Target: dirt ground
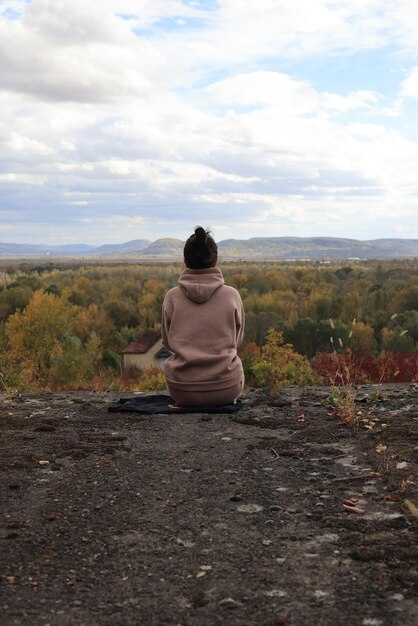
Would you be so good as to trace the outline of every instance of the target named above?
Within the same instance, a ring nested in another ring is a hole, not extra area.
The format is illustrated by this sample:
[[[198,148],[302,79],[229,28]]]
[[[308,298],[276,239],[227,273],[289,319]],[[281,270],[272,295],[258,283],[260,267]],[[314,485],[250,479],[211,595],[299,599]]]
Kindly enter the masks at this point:
[[[260,391],[248,391],[242,411],[231,415],[194,414],[149,416],[107,413],[107,404],[120,395],[96,393],[27,394],[0,397],[0,626],[162,626],[270,626],[409,625],[418,624],[417,582],[418,574],[417,520],[406,500],[418,506],[417,465],[418,385],[357,388],[357,426],[342,425],[329,399],[331,391],[323,388],[288,388],[271,397]],[[344,511],[342,501],[354,497],[353,506],[365,512]]]

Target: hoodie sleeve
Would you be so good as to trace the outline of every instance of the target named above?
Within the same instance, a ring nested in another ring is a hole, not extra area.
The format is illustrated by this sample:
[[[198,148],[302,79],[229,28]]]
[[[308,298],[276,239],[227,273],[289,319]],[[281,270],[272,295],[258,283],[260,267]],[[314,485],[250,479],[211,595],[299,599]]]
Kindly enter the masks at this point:
[[[172,351],[169,344],[169,333],[171,322],[171,317],[172,309],[171,302],[167,296],[163,300],[162,311],[162,321],[161,328],[163,343],[164,346],[167,350]]]
[[[240,296],[238,293],[238,299],[237,308],[235,313],[236,325],[236,338],[237,348],[241,344],[243,339],[245,326],[245,314],[243,304]]]

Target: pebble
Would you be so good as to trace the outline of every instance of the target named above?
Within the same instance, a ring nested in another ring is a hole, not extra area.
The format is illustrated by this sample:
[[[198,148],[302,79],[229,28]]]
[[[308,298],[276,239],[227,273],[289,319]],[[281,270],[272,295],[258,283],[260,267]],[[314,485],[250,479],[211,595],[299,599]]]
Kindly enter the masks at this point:
[[[265,595],[269,597],[283,597],[287,595],[286,591],[275,589],[272,590],[263,592],[264,594]]]
[[[195,543],[191,541],[186,539],[176,538],[176,540],[177,544],[187,548],[191,548],[195,546]]]
[[[222,606],[226,608],[233,609],[243,606],[241,602],[236,601],[232,598],[230,596],[219,601],[219,605]]]
[[[229,497],[229,500],[234,502],[235,501],[242,501],[243,498],[242,497],[240,494],[234,494]]]
[[[256,504],[243,504],[245,505],[240,505],[237,510],[241,513],[247,513],[252,514],[257,513],[263,510],[263,506]]]

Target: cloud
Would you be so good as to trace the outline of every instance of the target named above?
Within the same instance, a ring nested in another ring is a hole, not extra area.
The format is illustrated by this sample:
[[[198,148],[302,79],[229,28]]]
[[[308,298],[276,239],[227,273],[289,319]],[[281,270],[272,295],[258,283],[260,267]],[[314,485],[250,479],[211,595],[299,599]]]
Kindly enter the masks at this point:
[[[363,52],[392,46],[400,57],[414,45],[407,13],[414,5],[398,0],[389,6],[382,0],[348,0],[342,4],[324,0],[284,2],[225,0],[213,3],[152,0],[102,0],[99,6],[79,0],[34,0],[30,3],[3,1],[0,21],[0,213],[10,239],[102,242],[173,234],[184,237],[195,222],[209,223],[218,232],[247,236],[253,234],[360,234],[364,222],[364,236],[390,234],[400,222],[418,236],[413,214],[417,207],[418,138],[410,135],[401,100],[418,96],[417,68],[392,58],[400,78],[397,94],[348,86],[346,74],[353,85]],[[311,65],[327,56],[344,59],[345,74],[318,84]],[[389,110],[396,111],[396,120],[389,119]]]
[[[403,81],[401,86],[400,95],[405,98],[409,98],[413,99],[418,100],[418,65],[409,71],[407,78]]]
[[[126,21],[115,16],[104,3],[99,12],[94,4],[73,0],[35,0],[23,13],[21,20],[0,19],[0,70],[3,89],[28,94],[41,99],[56,101],[91,102],[114,101],[128,95],[147,98],[154,92],[153,76],[161,70],[157,54],[148,43],[136,37]]]

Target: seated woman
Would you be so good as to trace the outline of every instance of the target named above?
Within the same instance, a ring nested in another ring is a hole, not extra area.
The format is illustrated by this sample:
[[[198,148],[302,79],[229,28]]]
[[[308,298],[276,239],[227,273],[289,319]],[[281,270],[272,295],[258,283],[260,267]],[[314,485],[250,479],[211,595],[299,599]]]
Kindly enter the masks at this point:
[[[164,345],[173,354],[165,361],[164,370],[168,391],[178,406],[221,405],[231,403],[241,395],[244,384],[244,376],[242,364],[236,350],[242,340],[244,329],[244,311],[241,297],[235,288],[225,285],[223,275],[217,265],[217,245],[208,232],[199,225],[186,242],[184,249],[184,260],[186,267],[178,281],[179,285],[168,291],[163,302],[162,333]]]

